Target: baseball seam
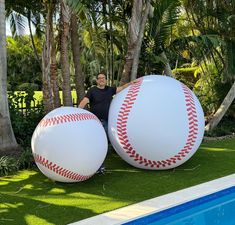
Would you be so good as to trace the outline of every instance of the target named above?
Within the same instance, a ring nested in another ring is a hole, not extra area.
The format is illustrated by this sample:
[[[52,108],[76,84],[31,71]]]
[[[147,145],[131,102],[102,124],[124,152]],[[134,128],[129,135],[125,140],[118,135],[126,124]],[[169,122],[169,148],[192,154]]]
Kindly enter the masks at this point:
[[[66,178],[77,181],[83,181],[88,179],[93,175],[88,176],[80,175],[79,173],[73,172],[69,170],[57,165],[57,164],[50,161],[46,159],[46,158],[34,153],[33,155],[36,162],[40,164],[48,169],[52,171],[58,175],[59,175]]]
[[[181,85],[184,95],[187,113],[188,119],[188,124],[189,130],[186,143],[183,148],[177,154],[170,158],[163,160],[156,161],[148,159],[140,155],[137,151],[131,144],[128,137],[127,130],[127,124],[129,115],[132,108],[134,104],[140,90],[141,85],[143,81],[143,77],[135,83],[130,86],[127,95],[125,96],[124,103],[122,104],[117,117],[117,133],[119,141],[121,145],[124,150],[129,156],[131,158],[138,163],[148,167],[154,168],[155,167],[159,169],[174,164],[178,161],[182,160],[190,151],[195,144],[198,132],[198,122],[196,109],[194,99],[191,90],[186,86],[182,83]]]
[[[68,122],[72,122],[86,120],[95,120],[99,121],[97,117],[95,115],[88,113],[73,113],[75,114],[70,114],[57,116],[50,118],[43,118],[40,122],[38,126],[40,127],[44,127],[51,126]]]

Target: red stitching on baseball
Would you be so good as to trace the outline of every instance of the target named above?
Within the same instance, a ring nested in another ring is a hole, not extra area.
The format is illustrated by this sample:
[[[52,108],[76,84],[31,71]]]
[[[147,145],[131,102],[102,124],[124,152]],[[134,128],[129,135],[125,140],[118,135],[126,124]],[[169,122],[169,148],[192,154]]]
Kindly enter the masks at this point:
[[[157,161],[147,159],[142,156],[134,149],[129,141],[127,133],[127,122],[130,111],[134,104],[139,92],[141,85],[143,81],[143,77],[135,83],[130,86],[127,94],[121,107],[117,117],[117,130],[118,138],[122,146],[125,151],[132,159],[140,164],[143,164],[144,166],[154,168],[152,167],[161,168],[166,167],[166,165],[170,165],[174,164],[178,161],[182,160],[189,153],[196,141],[197,136],[198,132],[198,122],[195,105],[194,98],[191,91],[188,87],[183,84],[181,84],[183,90],[188,118],[188,124],[189,130],[186,143],[184,147],[174,156],[168,159]]]
[[[83,181],[88,179],[93,175],[88,176],[84,176],[74,172],[68,170],[63,168],[52,162],[50,162],[46,159],[43,157],[39,155],[34,153],[33,155],[36,162],[47,168],[52,171],[59,175],[64,177],[67,178],[77,181]]]
[[[41,127],[52,126],[58,124],[69,122],[79,121],[84,120],[95,120],[99,121],[97,117],[95,115],[88,113],[77,113],[73,114],[63,115],[53,117],[51,118],[45,118],[40,121],[39,126]]]

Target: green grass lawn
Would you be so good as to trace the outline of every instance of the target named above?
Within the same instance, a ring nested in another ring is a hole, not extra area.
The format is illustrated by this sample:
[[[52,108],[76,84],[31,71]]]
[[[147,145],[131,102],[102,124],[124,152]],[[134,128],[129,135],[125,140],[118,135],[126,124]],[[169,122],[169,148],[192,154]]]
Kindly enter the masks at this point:
[[[36,100],[37,101],[42,101],[43,95],[42,91],[34,91],[34,96],[33,96]],[[74,90],[72,91],[71,92],[72,98],[75,99],[77,98],[76,93],[76,91]],[[60,95],[61,100],[62,98],[62,91],[60,91],[59,93]]]
[[[53,182],[48,179],[36,169],[20,171],[15,176],[4,177],[0,178],[0,224],[14,224],[18,225],[31,224],[29,225],[52,224],[61,225],[73,222],[105,212],[151,198],[175,191],[218,178],[235,173],[235,138],[227,140],[206,142],[202,144],[200,148],[193,157],[181,166],[167,171],[149,171],[137,169],[124,162],[119,156],[112,152],[108,154],[106,161],[107,173],[104,175],[96,175],[87,181],[79,183],[68,184]]]

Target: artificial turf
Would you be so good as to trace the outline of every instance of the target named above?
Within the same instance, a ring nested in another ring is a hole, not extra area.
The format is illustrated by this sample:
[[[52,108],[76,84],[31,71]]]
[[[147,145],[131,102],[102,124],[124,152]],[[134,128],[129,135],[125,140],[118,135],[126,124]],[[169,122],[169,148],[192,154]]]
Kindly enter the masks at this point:
[[[70,184],[54,182],[45,177],[36,167],[30,170],[23,170],[14,175],[0,178],[0,224],[8,225],[21,225],[28,224],[33,225],[50,224],[63,225],[131,204],[175,191],[218,178],[235,173],[235,138],[226,140],[206,142],[202,144],[200,148],[193,157],[182,165],[174,169],[162,171],[153,171],[141,170],[133,167],[124,162],[118,155],[111,150],[106,159],[105,164],[107,168],[107,172],[103,175],[96,175],[84,182]]]

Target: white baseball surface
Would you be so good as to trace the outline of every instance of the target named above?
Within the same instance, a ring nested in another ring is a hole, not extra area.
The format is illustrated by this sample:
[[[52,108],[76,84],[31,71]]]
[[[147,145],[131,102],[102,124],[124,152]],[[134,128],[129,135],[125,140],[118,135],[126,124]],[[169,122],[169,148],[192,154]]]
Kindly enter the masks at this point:
[[[38,167],[44,175],[53,180],[63,182],[78,182],[86,180],[96,173],[104,160],[107,153],[107,138],[103,126],[95,115],[83,109],[71,107],[62,107],[54,110],[49,113],[43,118],[34,131],[31,142],[32,150],[35,161]]]
[[[111,104],[109,114],[109,124],[108,131],[110,140],[115,150],[125,161],[134,166],[140,168],[154,170],[160,170],[173,168],[179,166],[190,158],[197,150],[202,140],[204,132],[204,115],[200,103],[194,93],[182,83],[172,78],[166,76],[150,75],[138,79],[137,82],[131,85],[116,95]]]

